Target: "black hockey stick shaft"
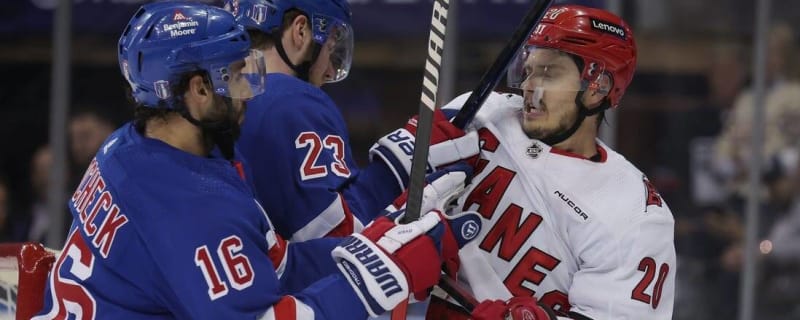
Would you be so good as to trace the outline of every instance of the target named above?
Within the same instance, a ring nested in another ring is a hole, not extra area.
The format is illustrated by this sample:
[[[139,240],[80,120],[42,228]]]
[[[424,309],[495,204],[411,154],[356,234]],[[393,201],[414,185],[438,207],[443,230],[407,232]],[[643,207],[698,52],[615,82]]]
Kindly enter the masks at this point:
[[[434,0],[428,44],[428,52],[424,72],[422,89],[417,124],[416,137],[409,181],[408,197],[403,222],[409,222],[417,220],[420,216],[422,198],[425,181],[425,177],[434,110],[435,110],[439,78],[441,68],[449,4],[449,0]]]
[[[474,309],[480,302],[468,291],[454,279],[448,276],[443,275],[440,279],[437,285],[444,291],[454,300],[460,304],[464,309],[471,313]]]
[[[515,55],[524,44],[529,37],[534,28],[542,18],[553,0],[535,0],[525,17],[513,34],[511,38],[472,92],[452,122],[458,128],[465,128],[472,120],[490,94],[498,84]]]
[[[420,216],[422,198],[425,182],[425,174],[427,167],[427,162],[434,111],[436,107],[436,102],[439,78],[441,68],[449,4],[449,0],[434,0],[433,6],[426,58],[417,124],[416,137],[409,180],[408,195],[406,206],[406,212],[403,218],[402,222],[406,223],[417,220]],[[392,311],[391,320],[407,319],[408,300],[407,300]]]

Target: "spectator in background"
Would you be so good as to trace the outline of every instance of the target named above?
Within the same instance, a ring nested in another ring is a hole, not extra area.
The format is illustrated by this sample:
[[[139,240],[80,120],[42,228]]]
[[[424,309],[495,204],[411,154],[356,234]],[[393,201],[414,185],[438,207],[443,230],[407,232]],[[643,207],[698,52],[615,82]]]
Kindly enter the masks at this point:
[[[46,243],[49,230],[51,217],[48,211],[47,199],[50,175],[50,168],[52,167],[54,159],[49,145],[43,145],[36,150],[31,158],[30,165],[30,181],[31,185],[32,201],[29,206],[27,240],[37,242]],[[64,226],[65,231],[68,226]],[[64,221],[70,221],[69,218]]]
[[[763,107],[765,114],[765,136],[761,147],[762,162],[761,175],[763,186],[763,201],[760,205],[760,226],[757,237],[769,240],[779,222],[786,220],[798,186],[795,178],[798,154],[797,141],[800,136],[795,119],[800,119],[800,84],[797,80],[794,63],[796,48],[794,32],[786,24],[776,24],[770,33],[766,70],[766,93]],[[723,131],[714,145],[711,163],[712,170],[720,177],[728,199],[721,214],[716,216],[707,215],[705,230],[724,247],[712,256],[714,264],[709,267],[707,273],[714,284],[709,296],[714,297],[711,302],[712,310],[726,310],[714,316],[721,318],[736,317],[735,310],[723,307],[738,298],[739,280],[743,266],[744,212],[744,201],[750,192],[748,184],[748,170],[753,151],[751,146],[752,116],[755,106],[752,86],[743,91],[737,98],[733,108],[725,120]],[[762,274],[767,280],[780,273],[768,259]],[[763,304],[769,304],[782,294],[770,295],[765,291],[759,300]],[[777,242],[764,241],[761,252],[768,253],[773,245],[784,245]],[[762,308],[771,311],[778,310],[773,307]],[[787,310],[776,311],[785,315]],[[796,276],[797,272],[795,268],[791,273]],[[771,286],[767,286],[758,290],[765,290]],[[775,319],[771,314],[768,318]]]
[[[82,177],[83,169],[88,166],[96,151],[104,141],[114,130],[117,123],[114,116],[100,108],[80,104],[74,107],[68,123],[68,155],[67,190],[74,189]],[[48,209],[48,189],[50,185],[50,172],[55,160],[50,145],[42,145],[36,149],[30,159],[30,202],[22,205],[24,215],[20,216],[12,224],[14,230],[9,231],[13,241],[30,241],[48,243],[52,217]],[[61,227],[65,235],[72,218],[67,211],[63,209],[64,223]],[[64,239],[56,239],[57,243]],[[66,198],[60,202],[67,202]]]
[[[786,214],[778,219],[769,232],[767,239],[763,241],[761,247],[766,259],[764,265],[763,291],[765,310],[773,310],[777,314],[770,319],[800,319],[800,307],[797,303],[797,299],[800,295],[800,249],[800,196],[795,196],[793,208]],[[795,187],[798,186],[795,179]]]
[[[69,147],[72,167],[79,167],[81,172],[91,161],[96,152],[104,141],[117,127],[113,117],[102,112],[101,108],[82,106],[75,109],[70,118],[68,127],[69,137]]]
[[[722,131],[722,119],[730,110],[744,84],[745,65],[740,46],[733,44],[720,44],[708,53],[710,64],[705,71],[707,93],[701,103],[681,109],[664,112],[666,134],[659,144],[660,175],[653,175],[654,183],[660,184],[659,189],[664,197],[669,199],[676,219],[675,240],[679,260],[676,295],[675,319],[707,319],[712,317],[708,306],[716,297],[709,293],[715,286],[709,285],[709,279],[717,278],[717,274],[709,271],[719,265],[719,254],[734,241],[738,241],[740,223],[737,216],[720,204],[721,197],[713,190],[696,190],[705,188],[705,183],[713,185],[715,180],[711,171],[707,169],[714,139]],[[663,180],[677,182],[667,185]]]
[[[784,119],[800,113],[800,85],[797,81],[793,61],[795,57],[796,47],[794,33],[787,24],[777,24],[771,29],[766,68],[766,92],[764,109],[765,115],[765,139],[762,145],[762,154],[764,161],[763,171],[775,170],[774,165],[786,161],[784,151],[799,138],[792,129],[797,123],[787,123]],[[730,114],[725,121],[723,132],[717,140],[713,162],[715,170],[722,176],[729,191],[734,195],[743,196],[747,194],[747,168],[752,149],[750,145],[752,126],[752,117],[754,105],[754,91],[749,87],[739,95]]]
[[[722,119],[730,110],[744,84],[744,60],[738,47],[734,45],[721,44],[709,52],[710,64],[705,71],[707,94],[698,105],[674,109],[664,112],[666,134],[659,144],[659,170],[662,174],[653,176],[654,183],[665,185],[657,180],[678,181],[669,185],[658,188],[662,194],[671,194],[678,200],[672,200],[671,205],[678,212],[690,213],[691,188],[686,187],[691,185],[692,177],[691,167],[692,157],[696,157],[698,152],[693,146],[720,134],[722,127]],[[697,214],[687,214],[692,217]]]
[[[760,250],[763,255],[762,265],[760,269],[758,309],[767,311],[760,316],[764,318],[779,320],[800,319],[800,307],[797,303],[797,298],[800,294],[800,195],[796,192],[800,187],[800,176],[795,163],[777,165],[781,172],[774,177],[766,179],[769,188],[770,200],[761,213],[763,227],[759,234],[760,244]],[[741,253],[741,246],[733,246],[725,252],[733,252],[735,260],[731,259],[731,264],[738,265],[742,263]]]

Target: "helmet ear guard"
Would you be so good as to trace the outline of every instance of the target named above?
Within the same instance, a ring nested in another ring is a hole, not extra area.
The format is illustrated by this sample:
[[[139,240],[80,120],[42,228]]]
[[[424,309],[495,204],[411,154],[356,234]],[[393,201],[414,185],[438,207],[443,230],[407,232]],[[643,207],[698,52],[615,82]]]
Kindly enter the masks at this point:
[[[613,87],[613,80],[608,72],[602,72],[594,80],[589,83],[587,88],[595,91],[600,94],[608,95]]]

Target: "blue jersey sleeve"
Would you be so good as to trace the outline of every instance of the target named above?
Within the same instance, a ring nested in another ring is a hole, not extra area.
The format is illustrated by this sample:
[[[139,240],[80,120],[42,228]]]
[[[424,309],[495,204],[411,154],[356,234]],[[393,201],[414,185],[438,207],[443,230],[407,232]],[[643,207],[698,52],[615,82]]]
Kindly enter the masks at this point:
[[[180,318],[203,319],[229,319],[252,318],[273,315],[275,319],[283,319],[293,315],[298,319],[329,319],[342,318],[341,310],[347,310],[347,319],[366,319],[366,311],[344,278],[338,277],[330,255],[330,250],[336,242],[332,239],[290,246],[287,255],[287,263],[280,280],[269,255],[270,243],[264,240],[271,230],[262,211],[252,201],[243,203],[237,208],[231,208],[231,201],[210,201],[206,198],[201,207],[195,207],[193,211],[197,216],[207,212],[207,217],[219,213],[217,223],[183,221],[185,232],[177,231],[173,227],[179,223],[163,223],[162,228],[153,234],[166,236],[160,239],[149,237],[149,251],[170,289],[165,295],[175,307],[174,313]],[[233,212],[237,212],[238,217],[225,219]]]
[[[307,241],[289,244],[287,250],[287,261],[280,278],[283,292],[299,300],[308,305],[313,306],[318,319],[340,319],[345,312],[354,319],[362,319],[367,317],[366,311],[346,279],[342,277],[331,256],[331,251],[342,239],[330,238],[321,238]],[[337,296],[335,299],[330,296]]]
[[[283,76],[274,76],[268,79],[273,86],[274,94],[265,94],[249,102],[245,121],[239,143],[239,149],[252,167],[256,192],[279,233],[290,240],[299,241],[330,235],[347,235],[370,221],[402,191],[393,182],[393,176],[385,164],[377,162],[363,169],[358,168],[353,158],[345,122],[333,102],[324,92],[301,81],[287,79]],[[282,81],[297,81],[299,87],[294,86],[282,87]]]
[[[298,292],[319,280],[330,275],[340,273],[331,256],[331,252],[334,248],[342,240],[339,238],[320,238],[301,242],[293,243],[289,243],[287,253],[287,261],[281,277],[281,284],[284,291],[289,292]]]

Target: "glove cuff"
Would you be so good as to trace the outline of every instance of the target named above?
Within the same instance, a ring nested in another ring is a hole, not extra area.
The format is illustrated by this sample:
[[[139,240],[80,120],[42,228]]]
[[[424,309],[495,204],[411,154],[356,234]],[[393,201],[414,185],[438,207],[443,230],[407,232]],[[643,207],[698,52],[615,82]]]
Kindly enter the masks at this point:
[[[401,190],[406,189],[409,178],[414,150],[415,137],[412,133],[405,129],[401,128],[381,138],[370,148],[369,153],[370,161],[375,161],[376,157],[380,158],[390,169],[395,177]]]
[[[386,311],[394,308],[400,303],[408,299],[410,294],[408,281],[400,267],[381,249],[366,237],[360,234],[353,234],[346,239],[332,251],[332,256],[340,270],[364,305],[370,316],[376,317]]]
[[[460,137],[443,141],[430,146],[429,156],[428,161],[429,165],[437,169],[449,164],[475,156],[479,153],[479,137],[476,131],[471,131]]]

